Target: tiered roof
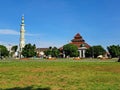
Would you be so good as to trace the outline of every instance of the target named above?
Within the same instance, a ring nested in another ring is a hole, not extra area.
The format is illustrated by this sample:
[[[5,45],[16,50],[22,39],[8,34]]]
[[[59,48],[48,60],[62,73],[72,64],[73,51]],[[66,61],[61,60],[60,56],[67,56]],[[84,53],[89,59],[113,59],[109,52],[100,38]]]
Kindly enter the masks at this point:
[[[70,44],[74,44],[75,45],[79,48],[85,46],[83,47],[89,48],[90,46],[90,44],[89,46],[78,32],[74,37],[74,39],[72,39]]]

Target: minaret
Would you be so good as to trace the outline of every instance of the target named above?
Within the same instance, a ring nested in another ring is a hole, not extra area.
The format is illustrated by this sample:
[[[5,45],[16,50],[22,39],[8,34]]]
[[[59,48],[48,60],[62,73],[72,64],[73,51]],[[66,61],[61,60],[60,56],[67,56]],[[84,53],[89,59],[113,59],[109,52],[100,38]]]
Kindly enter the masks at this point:
[[[21,54],[23,47],[24,49],[25,43],[25,30],[24,25],[25,27],[24,20],[24,16],[23,14],[22,19],[20,31],[20,42],[19,47],[20,57],[21,59]]]

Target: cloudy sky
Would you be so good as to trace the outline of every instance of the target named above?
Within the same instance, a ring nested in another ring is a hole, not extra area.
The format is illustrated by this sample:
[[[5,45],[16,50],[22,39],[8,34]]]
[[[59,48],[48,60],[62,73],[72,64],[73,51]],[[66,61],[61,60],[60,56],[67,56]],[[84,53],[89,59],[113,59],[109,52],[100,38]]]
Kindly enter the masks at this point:
[[[120,0],[0,0],[0,44],[7,45],[11,44],[12,45],[18,45],[19,43],[19,34],[22,14],[24,14],[25,18],[25,25],[26,35],[25,37],[26,43],[30,43],[34,44],[34,43],[39,47],[44,47],[55,46],[59,47],[69,42],[73,39],[73,38],[76,33],[80,33],[88,44],[93,45],[101,45],[104,47],[115,44],[115,45],[120,44]]]

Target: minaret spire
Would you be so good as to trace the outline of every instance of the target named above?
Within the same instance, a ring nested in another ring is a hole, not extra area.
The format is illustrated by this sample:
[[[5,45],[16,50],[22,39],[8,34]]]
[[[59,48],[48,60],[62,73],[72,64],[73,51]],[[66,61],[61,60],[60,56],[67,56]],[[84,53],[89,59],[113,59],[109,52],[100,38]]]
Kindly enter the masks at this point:
[[[22,16],[22,22],[20,23],[24,24],[24,13]]]
[[[19,48],[20,56],[21,58],[21,54],[23,47],[24,49],[25,43],[25,30],[24,26],[25,28],[24,19],[24,15],[22,15],[22,18],[20,30],[20,42],[19,46],[20,50]]]

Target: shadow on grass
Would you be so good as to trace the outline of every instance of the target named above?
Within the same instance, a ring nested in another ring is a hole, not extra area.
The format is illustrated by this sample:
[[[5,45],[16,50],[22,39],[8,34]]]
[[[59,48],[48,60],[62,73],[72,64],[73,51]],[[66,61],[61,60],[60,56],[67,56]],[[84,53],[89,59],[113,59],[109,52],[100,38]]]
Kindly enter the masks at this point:
[[[1,90],[52,90],[48,87],[43,88],[45,87],[39,87],[35,88],[32,86],[28,86],[26,87],[22,87],[24,88],[20,87],[8,88],[4,89],[0,89]]]

